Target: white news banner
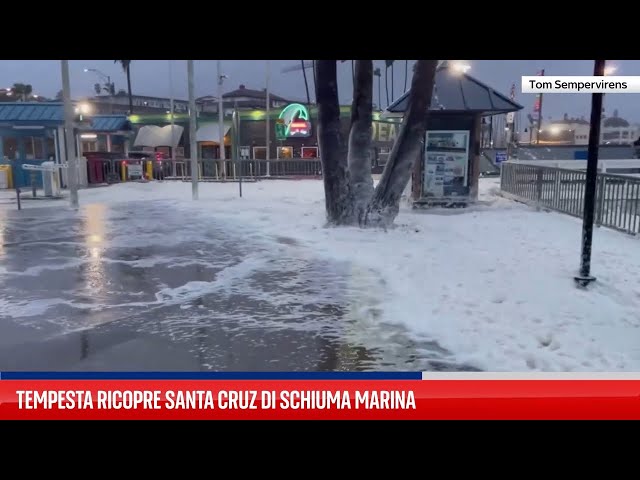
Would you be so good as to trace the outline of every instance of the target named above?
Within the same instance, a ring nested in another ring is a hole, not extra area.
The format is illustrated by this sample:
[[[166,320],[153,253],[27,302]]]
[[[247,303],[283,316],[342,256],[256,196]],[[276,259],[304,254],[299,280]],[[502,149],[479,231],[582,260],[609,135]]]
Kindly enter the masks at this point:
[[[522,76],[522,93],[542,93],[546,94],[551,93],[640,93],[640,76]]]

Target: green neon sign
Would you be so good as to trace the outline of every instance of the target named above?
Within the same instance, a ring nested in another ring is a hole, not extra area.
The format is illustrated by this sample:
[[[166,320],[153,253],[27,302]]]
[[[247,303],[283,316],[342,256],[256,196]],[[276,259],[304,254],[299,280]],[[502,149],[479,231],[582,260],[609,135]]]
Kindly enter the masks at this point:
[[[294,103],[286,106],[280,113],[278,118],[284,125],[284,132],[286,137],[309,137],[311,134],[311,128],[310,115],[308,109],[303,105],[298,103]]]

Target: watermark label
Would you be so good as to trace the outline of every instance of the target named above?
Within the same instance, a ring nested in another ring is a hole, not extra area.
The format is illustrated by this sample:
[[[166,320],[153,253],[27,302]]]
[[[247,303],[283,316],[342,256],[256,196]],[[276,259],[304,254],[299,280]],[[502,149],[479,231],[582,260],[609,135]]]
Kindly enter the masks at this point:
[[[640,76],[532,76],[522,76],[522,93],[542,93],[546,94],[551,93],[640,93]]]

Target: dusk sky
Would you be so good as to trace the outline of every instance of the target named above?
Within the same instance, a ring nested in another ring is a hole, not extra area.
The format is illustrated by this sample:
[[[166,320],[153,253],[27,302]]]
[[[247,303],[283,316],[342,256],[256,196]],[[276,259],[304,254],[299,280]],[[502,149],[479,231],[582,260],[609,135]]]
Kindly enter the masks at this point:
[[[585,60],[466,60],[471,66],[470,74],[497,90],[508,95],[512,84],[516,83],[517,93],[516,100],[525,107],[524,113],[531,113],[534,95],[520,93],[521,76],[535,75],[541,69],[545,69],[545,75],[593,75],[593,61]],[[0,88],[8,87],[17,82],[32,84],[35,94],[53,97],[61,88],[60,62],[55,60],[0,60]],[[170,92],[169,61],[133,60],[131,69],[133,93],[137,94],[168,97]],[[95,68],[111,76],[117,89],[126,89],[126,78],[121,68],[111,60],[74,60],[70,62],[72,94],[74,98],[93,95],[93,85],[99,80],[95,74],[83,72],[85,68]],[[229,77],[224,84],[224,91],[233,90],[243,83],[247,88],[260,89],[265,87],[265,60],[222,60],[223,72]],[[302,72],[281,73],[282,68],[300,63],[300,60],[271,60],[271,92],[292,100],[302,100],[306,97]],[[591,94],[549,94],[544,96],[543,107],[544,118],[561,118],[563,114],[589,117]],[[619,109],[619,115],[633,122],[640,122],[640,94],[607,94],[605,98],[606,114],[611,115],[614,109]],[[216,60],[201,60],[195,62],[195,87],[197,96],[216,94]],[[187,69],[185,60],[172,60],[174,98],[187,99]],[[347,62],[339,66],[341,102],[348,103],[351,98],[351,63]],[[640,61],[620,61],[612,60],[607,63],[617,67],[616,74],[628,76],[640,75]],[[395,99],[404,91],[405,60],[397,60],[394,69]],[[382,105],[386,107],[384,72],[384,60],[377,60],[375,65],[382,69]],[[374,102],[378,101],[377,79],[374,88]],[[313,101],[312,73],[309,69],[311,96]],[[412,61],[409,61],[409,79],[410,83]]]

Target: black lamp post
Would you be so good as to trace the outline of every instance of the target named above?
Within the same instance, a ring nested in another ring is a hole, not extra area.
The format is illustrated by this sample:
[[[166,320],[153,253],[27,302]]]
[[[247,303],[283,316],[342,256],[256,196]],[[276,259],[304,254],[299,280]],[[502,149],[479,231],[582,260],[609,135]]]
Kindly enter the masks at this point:
[[[581,258],[579,275],[574,277],[579,287],[585,287],[596,279],[591,275],[591,260],[593,228],[595,213],[597,177],[598,152],[600,141],[600,129],[603,99],[603,93],[592,93],[592,100],[590,126],[586,177],[584,201]],[[595,60],[594,67],[594,76],[604,76],[606,60]]]

